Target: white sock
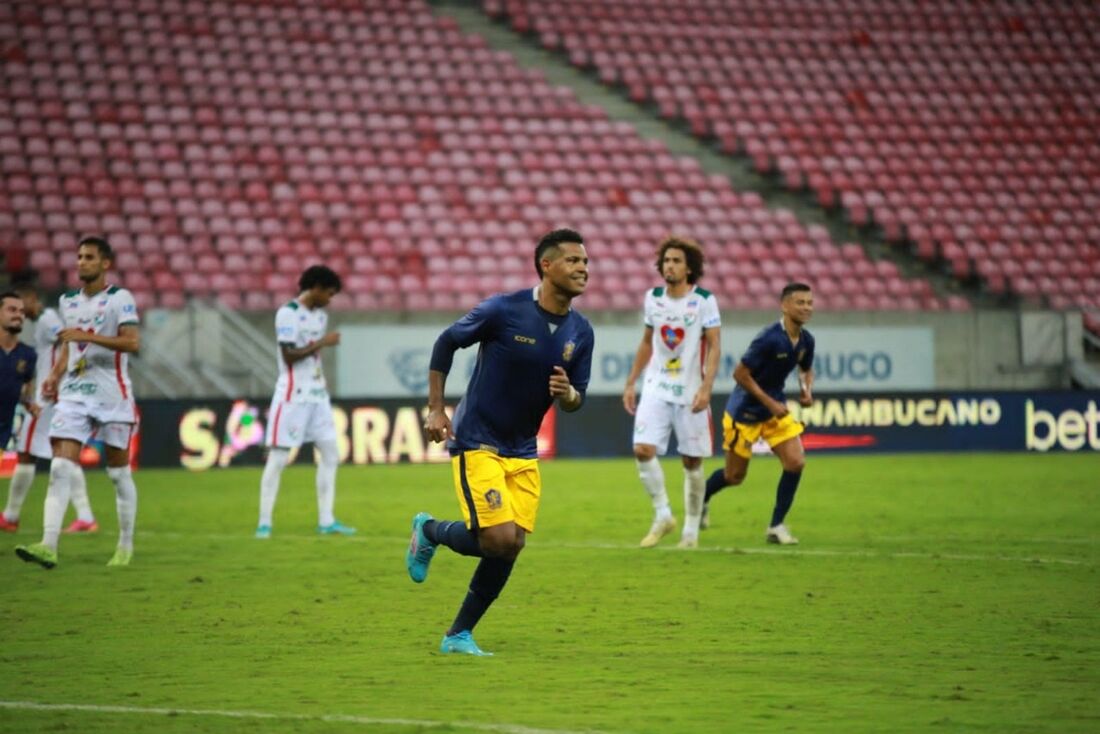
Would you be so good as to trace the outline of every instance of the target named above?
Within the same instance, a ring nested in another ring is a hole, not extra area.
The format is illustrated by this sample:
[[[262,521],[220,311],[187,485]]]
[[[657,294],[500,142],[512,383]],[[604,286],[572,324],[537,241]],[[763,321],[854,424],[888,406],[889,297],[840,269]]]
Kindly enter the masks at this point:
[[[71,478],[75,472],[80,471],[78,465],[66,458],[56,457],[51,460],[49,482],[44,505],[43,535],[42,543],[56,552],[63,518],[69,502],[71,489]]]
[[[658,460],[655,456],[654,458],[646,461],[636,460],[639,475],[644,487],[651,498],[655,513],[655,519],[661,519],[672,516],[665,485],[664,475]]]
[[[261,479],[261,485],[259,525],[272,525],[273,510],[279,489],[281,474],[288,461],[288,450],[274,447],[270,449]]]
[[[77,513],[77,518],[82,521],[90,523],[94,521],[94,516],[91,509],[87,491],[86,479],[83,470],[77,465],[75,471],[71,477],[71,501]]]
[[[694,469],[685,469],[684,484],[684,496],[685,518],[682,530],[682,537],[689,538],[698,538],[705,493],[705,479],[703,470],[701,466]]]
[[[316,476],[316,487],[319,523],[322,526],[332,525],[335,521],[334,514],[335,486],[335,479],[338,462],[338,453],[337,446],[335,441],[316,442],[318,457]]]
[[[132,551],[134,530],[138,498],[130,466],[108,467],[106,472],[114,484],[116,492],[116,503],[119,526],[119,535],[118,548]]]
[[[10,522],[18,522],[23,504],[35,477],[36,469],[34,462],[27,464],[21,463],[17,464],[11,478],[7,503],[3,513],[4,517]]]

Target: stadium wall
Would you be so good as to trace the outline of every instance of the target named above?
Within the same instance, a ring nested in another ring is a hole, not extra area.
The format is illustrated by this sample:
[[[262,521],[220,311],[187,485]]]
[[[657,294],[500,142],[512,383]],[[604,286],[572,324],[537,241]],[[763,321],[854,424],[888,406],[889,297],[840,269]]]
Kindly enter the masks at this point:
[[[792,401],[788,404],[793,414],[807,425],[803,440],[810,452],[1024,451],[1042,453],[1054,451],[1100,452],[1100,392],[1058,391],[988,392],[838,393],[818,395],[814,407],[805,410]],[[221,466],[262,464],[267,398],[232,400],[143,401],[140,466],[181,467],[199,471]],[[424,404],[422,399],[335,400],[334,410],[341,461],[357,464],[446,462],[449,458],[441,445],[428,443],[423,431]],[[632,420],[615,396],[593,396],[579,414],[549,413],[540,438],[540,453],[547,457],[623,457],[631,455]],[[717,432],[726,396],[716,396],[711,408]],[[311,461],[311,453],[296,457],[298,461]],[[720,437],[716,432],[714,445],[720,450]]]

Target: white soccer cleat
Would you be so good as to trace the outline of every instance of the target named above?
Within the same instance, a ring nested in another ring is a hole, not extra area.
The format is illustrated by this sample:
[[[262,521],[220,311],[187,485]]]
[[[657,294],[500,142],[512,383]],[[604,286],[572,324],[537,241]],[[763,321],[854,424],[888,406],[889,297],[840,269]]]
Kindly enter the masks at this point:
[[[676,529],[676,520],[673,516],[668,516],[663,519],[656,519],[647,534],[640,542],[640,547],[647,548],[656,546],[663,537]]]
[[[784,545],[794,545],[799,543],[798,539],[792,535],[784,524],[780,524],[767,529],[766,538],[768,543]]]
[[[683,536],[676,547],[682,549],[694,549],[698,547],[698,540],[697,536]]]

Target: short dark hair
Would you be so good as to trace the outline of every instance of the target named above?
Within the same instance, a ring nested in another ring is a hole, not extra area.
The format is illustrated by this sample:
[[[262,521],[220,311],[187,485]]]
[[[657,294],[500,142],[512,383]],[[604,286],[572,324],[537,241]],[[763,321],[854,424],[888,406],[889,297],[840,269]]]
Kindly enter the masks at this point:
[[[333,288],[338,292],[342,289],[342,282],[340,276],[334,271],[325,265],[311,265],[301,275],[298,283],[300,291],[305,291],[310,290],[315,287],[320,287],[326,289]]]
[[[14,280],[11,286],[11,292],[21,298],[23,294],[37,294],[38,290],[34,281],[30,280]]]
[[[92,246],[97,248],[102,259],[109,260],[113,262],[114,258],[114,254],[113,249],[105,237],[99,236],[85,236],[79,240],[77,249],[85,245]]]
[[[543,276],[541,265],[541,260],[548,251],[556,248],[560,245],[565,243],[584,244],[582,236],[575,230],[564,228],[554,230],[547,234],[540,240],[535,249],[534,258],[534,262],[537,274],[541,279]]]
[[[14,290],[8,290],[0,293],[0,303],[3,303],[3,301],[10,298],[20,300],[23,298]]]
[[[781,301],[793,294],[797,292],[809,292],[813,290],[810,285],[800,282],[790,282],[782,290],[780,298]]]
[[[693,240],[672,235],[661,242],[657,253],[656,268],[659,274],[663,274],[663,259],[668,249],[680,249],[684,254],[689,271],[687,278],[688,283],[694,285],[704,274],[705,257],[699,244]]]

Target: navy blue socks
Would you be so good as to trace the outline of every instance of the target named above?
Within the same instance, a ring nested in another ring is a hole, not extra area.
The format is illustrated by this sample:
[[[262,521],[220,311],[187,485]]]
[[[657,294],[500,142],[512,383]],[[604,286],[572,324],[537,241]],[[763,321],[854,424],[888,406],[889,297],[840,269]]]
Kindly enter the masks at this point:
[[[479,563],[472,577],[468,592],[453,623],[446,635],[452,635],[458,632],[472,630],[498,596],[505,585],[515,564],[515,559],[507,560],[497,557],[485,557]]]
[[[783,522],[793,502],[801,476],[801,471],[796,473],[784,471],[779,481],[776,496],[776,503],[774,508],[770,527],[775,527]]]
[[[709,476],[706,482],[705,497],[704,502],[708,502],[712,496],[723,489],[727,484],[724,475],[724,469],[717,469]]]
[[[424,534],[430,541],[445,546],[462,555],[477,557],[483,557],[477,532],[466,528],[465,523],[461,521],[444,521],[430,520],[423,525]]]

